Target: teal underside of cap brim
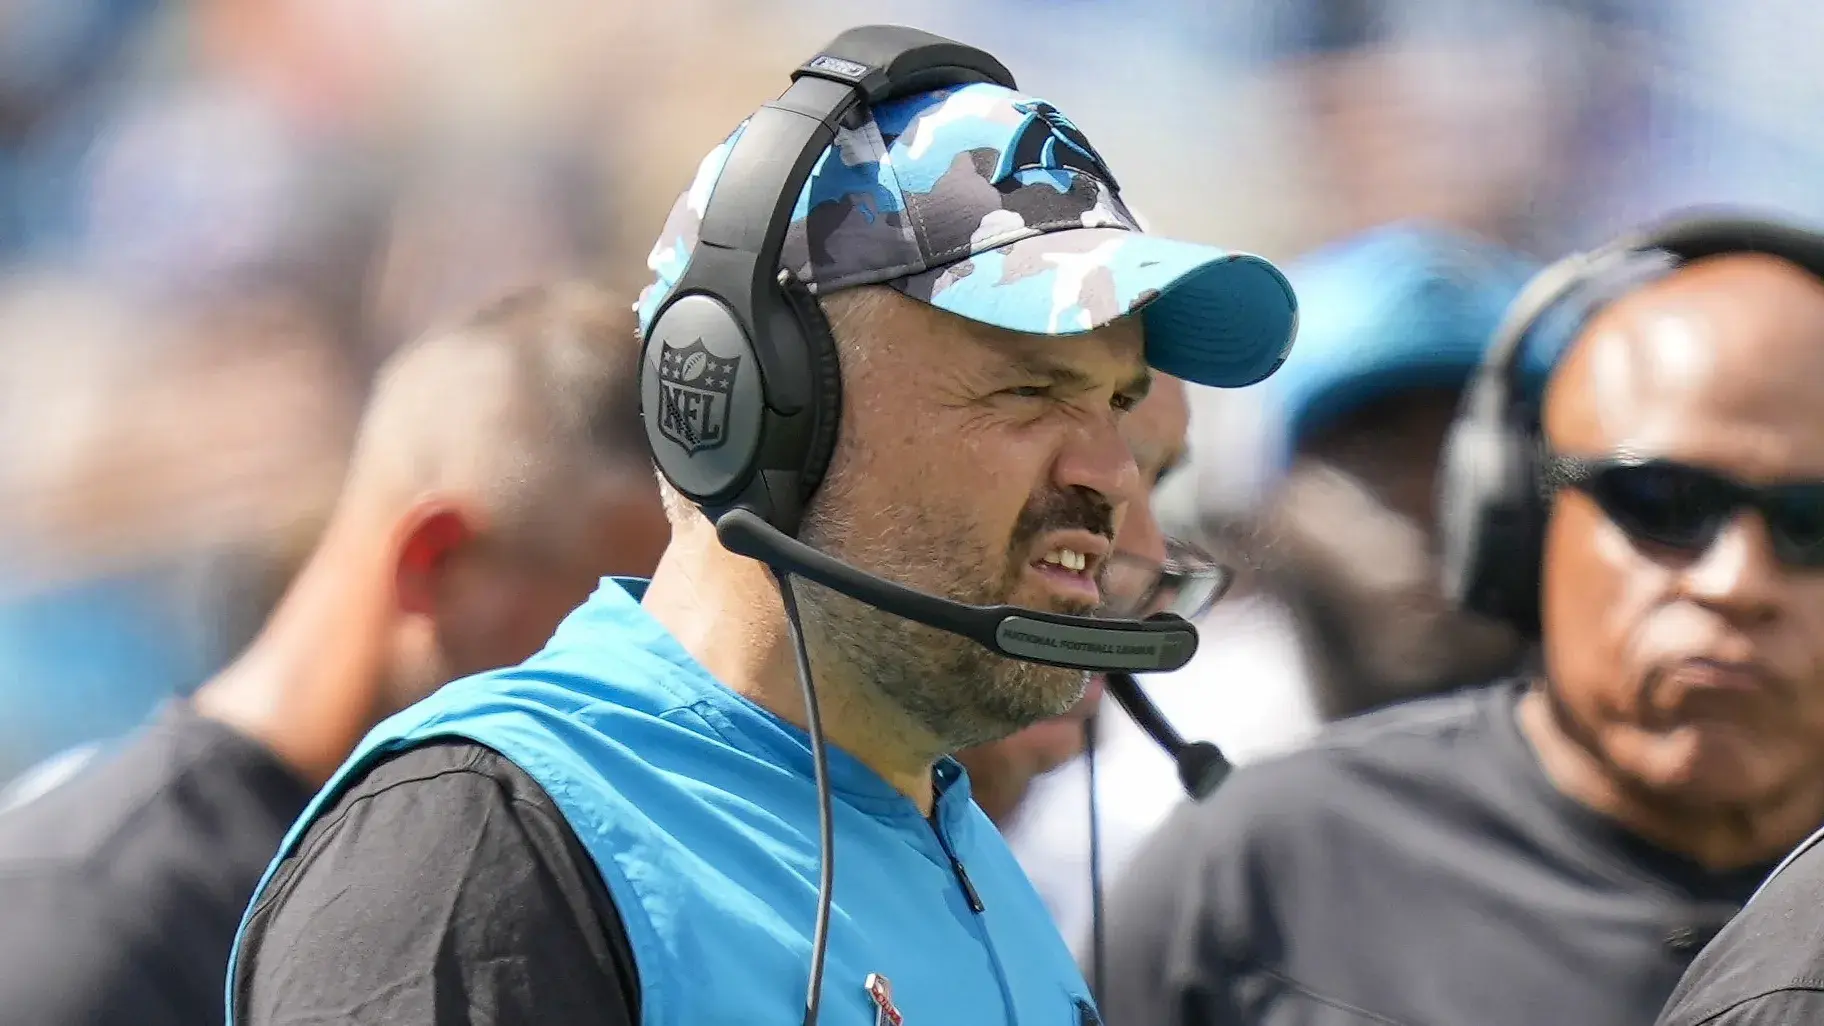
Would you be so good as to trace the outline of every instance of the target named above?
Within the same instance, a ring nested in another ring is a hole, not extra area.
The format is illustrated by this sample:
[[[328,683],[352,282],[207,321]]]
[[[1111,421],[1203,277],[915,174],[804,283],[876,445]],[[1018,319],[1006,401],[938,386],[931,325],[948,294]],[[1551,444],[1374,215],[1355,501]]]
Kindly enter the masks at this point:
[[[1297,331],[1297,301],[1288,280],[1272,263],[1258,257],[1116,229],[1071,229],[1067,234],[1099,233],[1113,244],[1090,253],[1078,245],[1046,254],[1047,268],[1007,279],[1008,249],[1045,246],[1045,235],[973,256],[968,275],[952,275],[930,300],[934,306],[978,322],[1021,333],[1065,336],[1086,333],[1136,311],[1145,318],[1147,360],[1155,369],[1194,383],[1232,389],[1265,380],[1284,362]],[[1085,305],[1078,282],[1087,276],[1103,289],[1112,280],[1115,296]]]

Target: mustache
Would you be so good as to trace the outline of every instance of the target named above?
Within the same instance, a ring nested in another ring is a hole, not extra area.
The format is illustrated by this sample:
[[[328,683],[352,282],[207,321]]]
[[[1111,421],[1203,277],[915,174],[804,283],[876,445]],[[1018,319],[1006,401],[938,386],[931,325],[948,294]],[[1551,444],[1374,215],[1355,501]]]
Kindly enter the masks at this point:
[[[1113,505],[1088,489],[1074,488],[1069,490],[1046,492],[1034,497],[1021,512],[1016,522],[1010,549],[1013,553],[1023,554],[1037,537],[1047,532],[1059,530],[1083,530],[1103,536],[1112,542],[1115,533]]]

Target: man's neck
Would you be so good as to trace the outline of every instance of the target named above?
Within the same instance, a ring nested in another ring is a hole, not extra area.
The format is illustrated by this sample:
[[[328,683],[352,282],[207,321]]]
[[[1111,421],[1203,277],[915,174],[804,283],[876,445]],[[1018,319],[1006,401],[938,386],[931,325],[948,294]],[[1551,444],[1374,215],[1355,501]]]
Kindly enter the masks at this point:
[[[368,730],[389,711],[384,693],[387,613],[390,607],[360,571],[358,553],[337,554],[328,544],[313,555],[253,643],[228,666],[198,689],[191,702],[199,714],[226,725],[264,745],[304,783],[314,788],[325,784]]]
[[[808,715],[782,603],[770,572],[763,565],[723,550],[707,527],[677,531],[645,594],[643,605],[720,683],[796,726],[808,729]],[[935,745],[907,745],[903,739],[923,735],[895,708],[887,707],[866,687],[857,668],[833,665],[813,651],[811,665],[825,741],[857,758],[929,816],[934,804],[933,766]]]
[[[1567,730],[1542,687],[1536,684],[1519,702],[1519,725],[1554,786],[1568,797],[1615,822],[1641,838],[1719,872],[1766,864],[1776,860],[1819,827],[1818,801],[1786,800],[1765,808],[1721,807],[1707,810],[1652,801]]]

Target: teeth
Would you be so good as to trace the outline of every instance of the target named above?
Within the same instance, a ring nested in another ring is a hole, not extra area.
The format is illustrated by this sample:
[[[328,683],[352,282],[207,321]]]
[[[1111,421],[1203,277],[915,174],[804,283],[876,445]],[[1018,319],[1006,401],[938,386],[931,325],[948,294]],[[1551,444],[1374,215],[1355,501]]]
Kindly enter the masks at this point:
[[[1043,562],[1051,563],[1078,572],[1084,571],[1087,566],[1087,558],[1084,554],[1065,548],[1049,551],[1043,558]]]

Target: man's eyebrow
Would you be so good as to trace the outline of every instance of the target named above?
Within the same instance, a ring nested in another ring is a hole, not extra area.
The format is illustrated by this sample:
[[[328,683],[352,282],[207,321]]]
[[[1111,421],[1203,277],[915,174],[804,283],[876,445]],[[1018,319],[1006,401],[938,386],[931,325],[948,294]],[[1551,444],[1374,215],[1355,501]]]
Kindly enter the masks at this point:
[[[1066,389],[1088,390],[1097,386],[1099,381],[1084,371],[1046,354],[1028,351],[1008,355],[1009,368],[1019,374],[1046,379]],[[1150,367],[1142,366],[1118,390],[1137,399],[1144,399],[1153,386],[1154,374]]]

